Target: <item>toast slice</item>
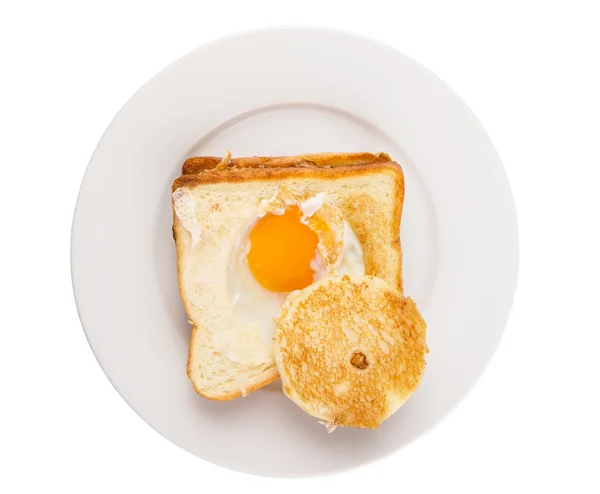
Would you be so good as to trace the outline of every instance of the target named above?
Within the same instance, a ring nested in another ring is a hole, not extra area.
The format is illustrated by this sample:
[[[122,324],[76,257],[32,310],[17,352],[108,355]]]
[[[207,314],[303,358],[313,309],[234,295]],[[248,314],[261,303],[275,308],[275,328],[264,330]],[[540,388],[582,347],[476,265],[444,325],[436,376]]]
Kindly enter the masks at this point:
[[[426,339],[426,325],[412,300],[403,296],[395,287],[378,278],[367,276],[352,277],[344,276],[326,278],[288,296],[276,321],[275,342],[275,358],[282,381],[284,393],[304,411],[322,420],[330,432],[337,426],[376,428],[403,405],[417,388],[425,369]]]
[[[193,326],[187,368],[188,376],[199,395],[216,400],[227,400],[242,396],[271,382],[279,377],[273,354],[273,326],[267,328],[251,324],[242,319],[231,321],[232,298],[228,281],[232,267],[232,252],[239,246],[241,235],[256,218],[261,202],[273,197],[283,189],[306,198],[321,194],[326,202],[338,208],[358,239],[363,250],[365,274],[384,279],[398,290],[402,291],[400,228],[404,195],[404,181],[401,167],[384,153],[310,155],[292,157],[223,159],[213,158],[194,158],[183,164],[183,174],[173,182],[173,230],[176,244],[179,290],[190,321]]]

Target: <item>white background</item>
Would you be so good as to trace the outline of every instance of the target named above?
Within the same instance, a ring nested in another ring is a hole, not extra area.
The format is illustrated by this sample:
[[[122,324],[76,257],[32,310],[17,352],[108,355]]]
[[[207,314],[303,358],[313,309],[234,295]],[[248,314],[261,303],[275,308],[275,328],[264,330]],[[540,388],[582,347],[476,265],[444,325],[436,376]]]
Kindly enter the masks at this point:
[[[63,493],[247,491],[276,492],[336,491],[377,492],[389,481],[394,491],[419,492],[600,492],[600,356],[599,180],[600,156],[600,21],[596,1],[481,0],[366,2],[200,1],[140,2],[13,2],[0,4],[0,211],[3,236],[0,264],[0,397],[0,493],[59,491]],[[293,481],[247,476],[212,466],[177,448],[152,430],[129,408],[107,381],[89,349],[76,313],[70,281],[69,248],[71,219],[80,181],[95,146],[114,115],[140,85],[173,60],[210,39],[242,29],[285,24],[309,24],[344,28],[375,37],[394,45],[435,72],[463,97],[487,129],[503,160],[515,195],[520,230],[521,266],[515,305],[502,345],[475,389],[443,424],[389,459],[336,476]]]

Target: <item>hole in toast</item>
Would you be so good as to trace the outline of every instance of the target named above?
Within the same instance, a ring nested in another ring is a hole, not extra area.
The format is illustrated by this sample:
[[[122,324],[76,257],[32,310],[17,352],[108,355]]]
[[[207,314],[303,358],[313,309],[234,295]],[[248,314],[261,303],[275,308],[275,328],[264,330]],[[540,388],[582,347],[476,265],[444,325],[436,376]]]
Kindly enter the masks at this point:
[[[352,365],[353,366],[358,369],[363,370],[367,368],[369,364],[365,354],[361,352],[354,352],[351,357],[350,361]]]

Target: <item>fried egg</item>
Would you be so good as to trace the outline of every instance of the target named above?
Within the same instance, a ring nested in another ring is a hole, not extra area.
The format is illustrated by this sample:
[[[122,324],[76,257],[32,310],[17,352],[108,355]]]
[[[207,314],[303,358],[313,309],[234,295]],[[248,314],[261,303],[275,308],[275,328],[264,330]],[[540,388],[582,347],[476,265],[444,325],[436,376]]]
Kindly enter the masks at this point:
[[[263,341],[270,342],[273,337],[274,325],[273,320],[279,313],[280,307],[289,293],[306,287],[318,280],[330,275],[339,274],[364,275],[364,260],[361,245],[339,208],[325,201],[325,195],[321,193],[310,196],[301,196],[280,187],[270,199],[261,201],[254,217],[238,235],[229,260],[228,287],[230,302],[230,315],[246,325],[257,326]]]

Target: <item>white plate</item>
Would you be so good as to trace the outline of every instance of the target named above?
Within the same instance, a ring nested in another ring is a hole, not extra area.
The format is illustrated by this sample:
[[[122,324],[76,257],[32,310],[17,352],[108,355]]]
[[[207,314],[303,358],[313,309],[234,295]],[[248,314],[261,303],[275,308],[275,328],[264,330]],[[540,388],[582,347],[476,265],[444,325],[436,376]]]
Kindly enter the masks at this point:
[[[78,199],[72,232],[72,275],[78,310],[89,342],[106,375],[129,405],[150,425],[174,443],[204,459],[235,470],[269,476],[301,476],[325,474],[362,464],[392,453],[428,431],[465,397],[494,353],[504,329],[516,284],[518,253],[516,216],[510,189],[499,158],[480,124],[458,96],[427,70],[389,46],[347,33],[307,28],[251,32],[218,41],[190,53],[161,72],[137,92],[114,119],[101,140],[89,164]],[[429,357],[424,379],[415,396],[377,431],[338,429],[332,435],[282,395],[277,382],[245,398],[219,404],[196,396],[185,372],[190,329],[177,290],[170,193],[170,186],[185,158],[194,155],[222,155],[227,149],[235,156],[276,155],[333,151],[385,151],[403,165],[406,178],[406,197],[401,236],[404,254],[405,292],[417,301],[428,324]]]

